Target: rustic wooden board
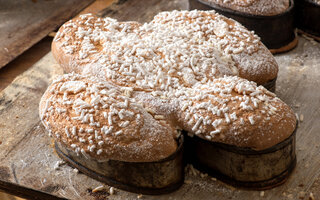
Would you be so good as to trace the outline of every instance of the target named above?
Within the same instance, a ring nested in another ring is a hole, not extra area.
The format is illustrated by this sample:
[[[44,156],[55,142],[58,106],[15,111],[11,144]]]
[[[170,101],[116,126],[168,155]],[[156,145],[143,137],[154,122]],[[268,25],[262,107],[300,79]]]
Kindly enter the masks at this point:
[[[138,195],[116,189],[116,194],[110,196],[106,191],[95,194],[90,193],[89,189],[92,189],[103,184],[84,175],[77,173],[70,167],[66,165],[61,166],[59,170],[54,169],[55,164],[60,160],[52,148],[52,142],[40,122],[38,114],[38,105],[40,98],[54,75],[63,73],[61,69],[55,62],[50,52],[31,68],[15,79],[13,83],[0,93],[0,183],[15,184],[69,199],[137,199]],[[299,46],[294,50],[285,54],[277,55],[276,58],[280,66],[280,71],[277,83],[277,95],[292,107],[299,117],[304,116],[297,133],[297,166],[293,173],[285,184],[276,188],[262,192],[258,191],[250,191],[233,188],[219,181],[213,180],[209,177],[203,177],[191,173],[187,174],[185,184],[177,191],[167,195],[155,196],[143,196],[143,199],[238,199],[242,200],[249,199],[309,199],[311,192],[315,199],[320,198],[320,139],[319,129],[320,109],[319,77],[320,73],[320,44],[299,36]],[[138,0],[131,1],[111,6],[110,10],[115,9],[119,12],[103,10],[110,16],[125,20],[133,20],[145,21],[161,10],[166,9],[185,8],[184,1],[158,1],[152,0],[154,7],[150,2],[150,9],[142,8],[149,10],[147,16],[140,12],[132,12],[127,6],[132,6],[132,1],[137,6],[130,7],[140,11]]]
[[[94,0],[53,0],[47,1],[39,0],[0,0],[0,68],[2,67],[47,35],[51,31],[55,29],[64,22],[76,14]]]

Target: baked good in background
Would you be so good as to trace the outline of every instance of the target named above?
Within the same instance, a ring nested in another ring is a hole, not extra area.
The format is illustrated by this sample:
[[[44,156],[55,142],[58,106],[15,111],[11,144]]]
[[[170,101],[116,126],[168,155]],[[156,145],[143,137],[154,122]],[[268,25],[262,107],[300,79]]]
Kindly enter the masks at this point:
[[[250,14],[255,15],[267,16],[271,16],[283,13],[285,11],[289,8],[289,0],[269,0],[265,1],[261,0],[207,0],[207,2],[216,4],[224,8],[227,8],[232,10],[236,10],[241,12]]]
[[[56,143],[56,150],[61,157],[85,173],[109,184],[117,182],[116,186],[134,192],[149,194],[166,193],[178,188],[183,182],[182,146],[186,147],[186,157],[204,158],[209,162],[213,162],[217,159],[223,160],[228,153],[218,154],[214,157],[204,157],[195,153],[198,149],[194,146],[182,143],[180,130],[188,132],[185,136],[189,141],[201,139],[218,148],[217,143],[226,145],[230,148],[238,148],[244,151],[249,150],[258,155],[269,149],[273,149],[270,153],[280,155],[285,154],[277,146],[290,146],[291,156],[288,160],[288,165],[276,164],[282,167],[280,171],[274,170],[277,157],[272,157],[272,165],[265,168],[269,173],[260,180],[253,182],[258,188],[272,187],[282,182],[291,171],[286,169],[295,165],[294,132],[296,128],[296,120],[292,110],[272,93],[257,84],[265,84],[275,79],[278,69],[273,57],[257,37],[238,23],[217,14],[213,11],[173,11],[160,13],[151,22],[143,25],[135,22],[121,22],[108,18],[99,18],[92,15],[84,15],[68,22],[61,27],[54,40],[52,48],[54,57],[66,72],[73,72],[57,79],[48,88],[41,100],[39,109],[41,120]],[[121,175],[119,165],[125,168],[133,165],[139,180],[145,178],[142,185],[136,178],[127,180]],[[251,182],[255,174],[240,174],[244,179],[234,182]],[[147,172],[137,165],[143,166],[147,165],[152,173],[145,177]],[[154,184],[164,174],[171,179]],[[289,172],[283,177],[279,178],[284,169]],[[257,156],[255,162],[265,162]],[[227,172],[220,171],[219,173],[228,176]],[[277,181],[269,182],[270,178]],[[156,167],[157,163],[164,163]]]
[[[280,53],[288,51],[294,48],[297,44],[297,39],[295,35],[294,14],[294,0],[189,0],[189,9],[213,10],[225,16],[233,19],[239,22],[247,28],[254,31],[261,39],[261,40],[268,48],[273,53]]]

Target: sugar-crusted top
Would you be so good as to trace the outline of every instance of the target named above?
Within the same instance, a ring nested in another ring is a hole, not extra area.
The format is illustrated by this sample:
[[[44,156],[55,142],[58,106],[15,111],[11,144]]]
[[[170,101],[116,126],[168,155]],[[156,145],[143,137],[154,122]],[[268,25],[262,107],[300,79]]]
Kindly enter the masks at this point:
[[[272,93],[261,86],[257,87],[255,83],[236,77],[219,78],[205,84],[197,84],[193,89],[187,88],[181,92],[176,99],[180,108],[177,120],[183,125],[183,129],[200,137],[205,139],[234,145],[242,147],[249,147],[260,150],[274,145],[287,138],[293,131],[296,125],[295,115],[291,109]]]
[[[266,16],[270,16],[275,15],[282,13],[287,9],[289,8],[289,0],[202,0],[205,2],[213,3],[225,8],[227,8],[250,14]]]
[[[221,16],[212,11],[173,11],[159,13],[152,22],[142,25],[135,22],[119,22],[110,18],[98,18],[91,15],[83,15],[62,25],[53,42],[53,54],[66,71],[90,75],[84,76],[73,74],[62,76],[51,85],[43,96],[40,106],[40,115],[43,122],[53,137],[74,149],[74,151],[99,159],[112,159],[128,161],[154,161],[166,157],[175,151],[176,147],[175,137],[179,134],[176,129],[186,130],[191,134],[207,140],[260,150],[270,147],[282,141],[292,133],[295,127],[295,118],[291,109],[271,93],[254,83],[238,77],[225,75],[237,75],[262,84],[276,77],[277,65],[269,51],[260,43],[259,38],[236,22]]]
[[[84,74],[92,74],[103,80],[109,80],[119,85],[127,86],[132,85],[139,88],[152,90],[157,87],[163,90],[168,90],[186,86],[190,87],[197,82],[209,80],[226,75],[236,75],[263,84],[277,77],[278,67],[271,53],[263,46],[258,37],[236,22],[217,14],[213,11],[173,11],[159,13],[151,23],[147,23],[142,25],[136,22],[119,22],[110,18],[100,18],[90,15],[82,15],[78,19],[72,20],[63,25],[58,32],[53,43],[53,54],[67,72],[73,71]]]
[[[153,116],[144,109],[142,105],[136,102],[134,98],[130,98],[132,90],[131,89],[115,87],[106,82],[100,82],[91,77],[84,77],[72,74],[62,76],[56,80],[49,86],[40,103],[40,116],[43,123],[53,137],[78,153],[101,160],[110,159],[135,162],[154,161],[167,157],[176,151],[177,145],[175,139],[178,133],[168,122]]]
[[[74,74],[69,74],[60,77],[49,87],[40,102],[40,116],[43,123],[53,137],[78,153],[101,160],[110,159],[139,162],[140,161],[155,161],[168,156],[176,150],[177,145],[175,140],[179,135],[178,129],[185,130],[191,135],[195,135],[207,140],[220,142],[241,147],[247,147],[259,150],[270,147],[289,137],[295,128],[295,116],[291,109],[273,94],[264,88],[246,80],[235,76],[219,78],[203,83],[198,82],[193,88],[186,87],[178,89],[171,93],[167,93],[159,90],[153,92],[137,90],[132,87],[120,87],[109,82],[104,82],[90,76],[82,76]]]

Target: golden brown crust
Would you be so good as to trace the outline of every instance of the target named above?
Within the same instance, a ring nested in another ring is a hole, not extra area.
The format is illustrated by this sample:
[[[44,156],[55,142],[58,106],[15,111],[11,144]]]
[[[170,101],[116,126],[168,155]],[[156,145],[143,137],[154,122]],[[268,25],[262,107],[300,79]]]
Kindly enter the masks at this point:
[[[177,129],[187,130],[190,134],[212,141],[259,150],[273,146],[290,136],[295,128],[295,117],[291,109],[273,94],[251,82],[236,76],[223,76],[225,75],[238,75],[261,84],[276,78],[278,70],[277,64],[271,54],[255,35],[245,29],[238,23],[209,11],[174,11],[159,13],[151,23],[142,25],[135,22],[121,22],[108,18],[102,19],[87,14],[71,21],[62,26],[56,36],[52,46],[54,56],[67,72],[75,72],[91,76],[71,74],[59,78],[47,90],[40,103],[40,117],[51,135],[75,151],[99,160],[110,159],[138,162],[155,161],[168,156],[176,150],[177,146],[175,139],[178,134]]]
[[[84,74],[91,74],[103,80],[111,81],[119,85],[134,85],[138,88],[153,89],[159,84],[153,82],[158,76],[151,68],[161,70],[164,77],[168,77],[190,87],[198,80],[205,79],[209,80],[226,75],[237,75],[260,84],[264,84],[277,77],[278,65],[270,52],[260,41],[258,37],[233,20],[224,17],[212,11],[173,11],[159,13],[151,23],[141,25],[135,22],[121,22],[108,18],[103,19],[90,15],[81,16],[68,22],[59,29],[52,46],[54,56],[67,72],[73,71]],[[192,72],[186,79],[176,72],[182,69],[188,74]],[[147,71],[143,70],[140,66],[147,66]],[[141,74],[146,82],[140,80]],[[127,69],[130,73],[123,73]]]
[[[196,88],[188,89],[183,93],[189,93],[187,101],[183,96],[178,98],[179,103],[181,110],[178,111],[179,115],[178,119],[184,129],[204,139],[236,146],[241,147],[249,147],[256,150],[262,150],[273,146],[289,137],[293,132],[296,126],[296,120],[292,109],[279,99],[272,93],[261,86],[257,87],[256,85],[245,80],[234,77],[226,77],[217,79],[211,83],[198,85]],[[192,104],[189,103],[192,99]]]
[[[236,66],[238,70],[238,76],[255,82],[262,85],[277,77],[278,70],[278,66],[270,51],[263,45],[258,37],[234,20],[226,18],[214,12],[196,11],[196,19],[191,13],[176,12],[178,13],[164,12],[156,15],[153,22],[158,23],[162,23],[173,28],[180,26],[181,22],[186,21],[190,22],[190,26],[197,26],[202,17],[203,20],[209,20],[213,27],[219,29],[213,31],[213,35],[207,35],[205,40],[213,40],[210,44],[215,46],[215,48],[219,49],[223,57],[232,58],[232,65]],[[203,30],[199,30],[205,32],[206,26]]]
[[[112,159],[133,162],[145,162],[156,161],[167,157],[174,153],[177,147],[175,139],[176,130],[166,123],[156,119],[132,99],[126,96],[112,86],[105,83],[98,83],[95,79],[73,75],[65,75],[48,87],[40,102],[39,111],[43,123],[53,137],[57,140],[78,153],[82,153],[98,160]]]
[[[71,60],[73,59],[71,55],[69,54],[61,53],[59,49],[58,43],[54,42],[53,41],[51,48],[51,49],[53,56],[55,59],[63,69],[65,73],[69,73],[73,72],[77,73],[81,73],[82,69],[79,65],[76,65],[75,61]]]
[[[265,149],[277,144],[290,136],[295,128],[296,119],[292,110],[272,93],[254,83],[238,77],[225,77],[203,84],[198,84],[193,88],[185,88],[169,93],[136,91],[132,88],[122,88],[106,82],[100,82],[93,78],[71,74],[61,77],[50,86],[42,98],[40,104],[40,114],[42,121],[53,137],[75,151],[100,160],[109,159],[138,162],[143,161],[155,161],[170,155],[177,149],[175,138],[178,134],[177,127],[204,139],[242,147],[247,147],[257,150]]]

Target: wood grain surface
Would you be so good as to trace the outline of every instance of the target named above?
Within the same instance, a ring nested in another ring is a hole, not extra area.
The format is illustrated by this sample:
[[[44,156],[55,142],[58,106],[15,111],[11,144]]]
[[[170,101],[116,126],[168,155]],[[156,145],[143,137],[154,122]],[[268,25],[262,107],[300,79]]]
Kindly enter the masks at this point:
[[[46,36],[51,31],[55,29],[64,22],[76,14],[94,0],[52,0],[48,1],[40,0],[0,0],[0,68],[2,67],[36,43]]]
[[[31,67],[51,50],[51,45],[53,38],[51,37],[46,37],[32,47],[24,52],[24,53],[13,60],[2,68],[0,70],[0,91],[2,90],[6,87],[20,74],[27,70]]]
[[[290,52],[275,56],[280,68],[277,84],[276,94],[293,108],[300,120],[299,127],[297,131],[297,166],[286,183],[274,189],[263,191],[252,191],[233,188],[213,178],[189,169],[186,177],[185,184],[178,190],[170,194],[158,196],[142,196],[116,189],[113,195],[109,195],[109,187],[94,194],[91,190],[103,184],[76,171],[67,165],[56,167],[57,162],[61,160],[54,151],[51,140],[41,124],[38,114],[38,104],[43,93],[54,76],[63,72],[55,62],[50,52],[28,70],[19,76],[5,89],[0,94],[0,183],[9,183],[45,192],[60,197],[71,199],[135,199],[139,198],[146,199],[238,199],[242,200],[251,199],[320,199],[320,134],[318,134],[320,127],[320,95],[319,91],[320,81],[320,44],[304,37],[299,37],[299,43],[297,48]],[[132,0],[130,1],[121,1],[104,10],[101,15],[114,17],[123,20],[138,20],[142,22],[150,20],[152,16],[162,10],[183,9],[187,8],[186,0],[172,1],[161,1],[152,0],[147,3],[143,1]]]
[[[1,68],[0,69],[0,91],[2,90],[12,82],[14,78],[28,69],[36,62],[40,60],[43,56],[47,54],[51,49],[52,37],[47,36],[40,41],[38,43],[31,47],[19,56]],[[87,13],[91,13],[98,14],[102,10],[103,10],[112,4],[115,0],[96,0],[78,14],[78,15]],[[55,33],[54,31],[50,33]]]

